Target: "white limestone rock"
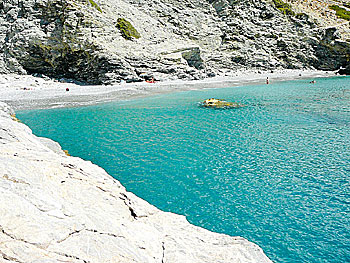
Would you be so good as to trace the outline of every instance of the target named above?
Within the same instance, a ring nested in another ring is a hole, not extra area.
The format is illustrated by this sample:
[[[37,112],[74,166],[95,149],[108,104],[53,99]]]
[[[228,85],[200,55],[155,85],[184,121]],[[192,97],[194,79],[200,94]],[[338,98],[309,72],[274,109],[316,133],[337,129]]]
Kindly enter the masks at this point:
[[[162,262],[238,262],[272,263],[257,245],[242,238],[218,234],[189,224],[183,216],[163,212],[128,191],[116,180],[111,177],[101,168],[87,161],[59,153],[59,148],[33,135],[28,127],[13,120],[9,115],[13,111],[5,104],[1,102],[0,107],[0,261],[11,262]]]

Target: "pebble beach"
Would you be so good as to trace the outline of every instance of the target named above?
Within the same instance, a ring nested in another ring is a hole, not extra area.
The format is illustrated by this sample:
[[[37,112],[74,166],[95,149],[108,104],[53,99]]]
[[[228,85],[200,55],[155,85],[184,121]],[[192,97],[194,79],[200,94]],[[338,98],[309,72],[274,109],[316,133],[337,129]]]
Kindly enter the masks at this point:
[[[270,83],[281,81],[299,79],[312,79],[322,77],[331,77],[337,74],[331,71],[305,70],[278,70],[280,71],[268,72],[238,71],[227,76],[220,76],[203,80],[191,81],[165,81],[153,83],[140,82],[138,83],[121,83],[113,85],[86,85],[78,84],[66,79],[57,80],[46,77],[35,77],[31,75],[18,75],[14,74],[0,75],[0,101],[4,101],[17,110],[83,106],[113,101],[124,100],[141,97],[151,96],[159,94],[190,90],[231,87],[238,86],[260,84],[266,83],[267,76]]]

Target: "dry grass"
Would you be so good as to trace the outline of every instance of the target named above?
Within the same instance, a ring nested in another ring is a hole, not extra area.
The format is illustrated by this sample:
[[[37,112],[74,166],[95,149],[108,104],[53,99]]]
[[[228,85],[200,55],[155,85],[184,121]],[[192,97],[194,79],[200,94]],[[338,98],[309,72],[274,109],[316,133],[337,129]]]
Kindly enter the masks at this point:
[[[17,118],[15,114],[11,114],[12,120],[13,120],[20,123],[21,121]]]

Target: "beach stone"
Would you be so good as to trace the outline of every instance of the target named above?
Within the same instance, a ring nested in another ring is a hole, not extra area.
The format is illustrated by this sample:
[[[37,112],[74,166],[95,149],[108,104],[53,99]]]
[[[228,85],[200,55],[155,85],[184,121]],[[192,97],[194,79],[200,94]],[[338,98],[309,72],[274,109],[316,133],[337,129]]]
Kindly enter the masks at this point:
[[[263,252],[261,248],[243,238],[214,233],[188,223],[185,217],[167,212],[163,212],[128,191],[116,180],[109,175],[100,167],[76,157],[65,156],[58,145],[49,140],[34,136],[28,127],[13,120],[10,115],[13,111],[5,104],[0,102],[0,251],[0,260],[15,262],[161,262],[208,262],[272,263]]]
[[[342,68],[337,72],[341,75],[350,75],[350,65],[349,64],[346,68]]]

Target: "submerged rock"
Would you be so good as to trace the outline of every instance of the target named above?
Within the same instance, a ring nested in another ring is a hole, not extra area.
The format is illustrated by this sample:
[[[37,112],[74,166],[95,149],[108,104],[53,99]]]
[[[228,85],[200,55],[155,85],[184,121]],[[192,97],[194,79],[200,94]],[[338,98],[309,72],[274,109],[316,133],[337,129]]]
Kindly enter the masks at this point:
[[[246,105],[241,104],[234,102],[228,102],[224,100],[214,99],[216,98],[212,98],[206,100],[201,103],[201,106],[209,108],[228,108],[226,109],[233,108],[238,108],[246,106]]]
[[[272,263],[258,246],[243,238],[214,233],[188,223],[184,216],[163,212],[128,191],[116,180],[111,177],[101,168],[88,161],[65,155],[58,145],[51,141],[34,136],[29,128],[23,124],[13,121],[10,115],[14,112],[5,104],[0,103],[0,251],[0,260],[15,262],[161,262],[208,262]]]

